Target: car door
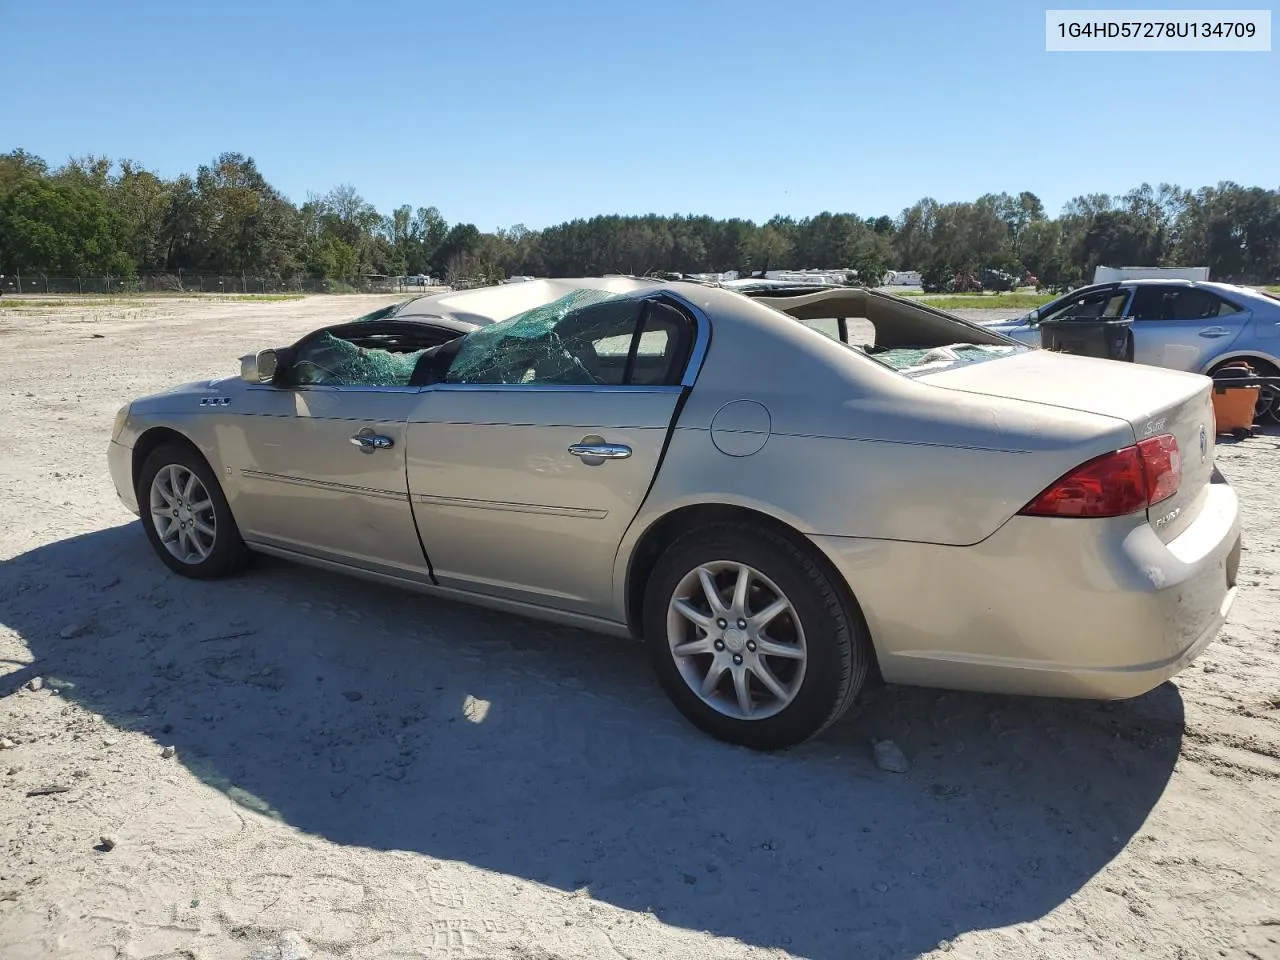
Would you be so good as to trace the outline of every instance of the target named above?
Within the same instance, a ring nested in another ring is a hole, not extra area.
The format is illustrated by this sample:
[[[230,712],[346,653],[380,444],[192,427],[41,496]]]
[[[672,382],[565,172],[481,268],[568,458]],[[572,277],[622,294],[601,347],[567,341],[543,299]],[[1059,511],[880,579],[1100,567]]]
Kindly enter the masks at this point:
[[[1027,315],[1032,322],[1026,330],[1009,334],[1020,341],[1032,346],[1040,346],[1042,342],[1042,323],[1049,322],[1093,321],[1123,318],[1130,296],[1130,290],[1114,284],[1107,285],[1087,287],[1052,302]]]
[[[1226,352],[1248,323],[1250,313],[1208,289],[1189,285],[1143,284],[1137,287],[1130,310],[1133,326],[1136,362],[1197,373],[1205,368],[1215,356]]]
[[[439,585],[594,616],[607,616],[611,604],[613,564],[620,542],[653,483],[684,388],[682,382],[698,332],[693,314],[665,300],[616,297],[583,306],[571,297],[469,335],[441,383],[430,389],[409,425],[408,478],[419,528]]]
[[[428,579],[428,565],[416,533],[404,470],[408,417],[421,398],[421,388],[409,384],[421,347],[453,337],[451,332],[425,330],[421,324],[352,325],[316,332],[282,354],[282,365],[272,383],[249,387],[240,410],[219,442],[235,475],[232,506],[243,536],[249,541],[320,557],[394,576]]]

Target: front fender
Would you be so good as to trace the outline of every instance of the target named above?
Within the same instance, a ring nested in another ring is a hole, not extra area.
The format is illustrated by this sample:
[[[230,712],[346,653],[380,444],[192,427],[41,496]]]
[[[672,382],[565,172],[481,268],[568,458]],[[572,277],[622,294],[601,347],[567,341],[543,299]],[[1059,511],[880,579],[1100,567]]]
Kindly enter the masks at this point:
[[[216,474],[221,478],[224,472],[216,441],[214,418],[210,416],[195,413],[186,415],[174,414],[161,415],[147,414],[136,416],[131,414],[124,430],[116,442],[133,450],[133,470],[135,474],[143,459],[167,438],[175,435],[195,447],[210,465]]]

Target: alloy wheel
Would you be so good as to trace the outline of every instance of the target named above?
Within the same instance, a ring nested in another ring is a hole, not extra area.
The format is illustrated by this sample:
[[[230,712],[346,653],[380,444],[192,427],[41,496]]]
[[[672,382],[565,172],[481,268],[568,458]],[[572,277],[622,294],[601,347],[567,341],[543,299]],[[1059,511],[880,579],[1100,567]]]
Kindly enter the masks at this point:
[[[684,682],[704,703],[725,716],[742,720],[760,720],[776,715],[793,702],[803,682],[808,658],[804,631],[792,603],[775,583],[751,566],[733,561],[717,561],[698,565],[681,579],[668,602],[667,637],[672,657]]]
[[[190,469],[180,464],[170,464],[158,470],[151,482],[149,496],[150,517],[158,538],[172,556],[184,564],[199,564],[209,557],[215,546],[217,534],[216,516],[211,498],[200,478]]]

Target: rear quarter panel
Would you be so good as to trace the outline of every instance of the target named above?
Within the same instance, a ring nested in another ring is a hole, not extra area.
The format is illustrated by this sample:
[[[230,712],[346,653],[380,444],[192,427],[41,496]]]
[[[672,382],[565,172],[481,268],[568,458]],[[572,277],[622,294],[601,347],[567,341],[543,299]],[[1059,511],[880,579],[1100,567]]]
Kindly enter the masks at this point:
[[[1234,346],[1236,348],[1257,346],[1274,358],[1280,354],[1280,302],[1250,303],[1252,314],[1251,321],[1241,338]]]
[[[678,421],[654,486],[619,550],[619,571],[645,530],[664,515],[682,507],[711,502],[736,505],[764,512],[806,534],[965,545],[987,538],[1045,487],[1085,459],[1135,442],[1131,425],[1124,420],[1020,401],[963,394],[910,380],[821,335],[744,298],[744,304],[704,304],[709,315],[721,317],[701,372]],[[742,428],[733,414],[745,400],[767,409],[750,424],[750,443],[739,429],[726,440],[722,424]]]

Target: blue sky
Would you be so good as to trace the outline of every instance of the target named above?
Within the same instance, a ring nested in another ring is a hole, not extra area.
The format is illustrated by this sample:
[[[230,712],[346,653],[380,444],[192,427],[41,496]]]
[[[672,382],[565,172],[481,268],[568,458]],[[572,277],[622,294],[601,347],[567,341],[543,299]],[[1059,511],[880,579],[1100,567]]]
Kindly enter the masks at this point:
[[[250,154],[271,182],[296,201],[349,181],[385,213],[398,204],[437,205],[449,221],[472,221],[485,230],[522,222],[531,228],[598,213],[696,213],[764,219],[776,212],[802,216],[826,210],[893,215],[925,194],[944,201],[972,199],[985,192],[1033,190],[1053,213],[1079,192],[1121,192],[1144,181],[1199,186],[1225,180],[1280,187],[1280,53],[1046,53],[1043,5],[1002,0],[854,0],[783,3],[758,0],[610,3],[605,0],[470,0],[458,3],[309,0],[27,2],[0,0],[0,152],[21,146],[55,163],[87,153],[134,158],[167,177],[194,168],[224,150]]]

